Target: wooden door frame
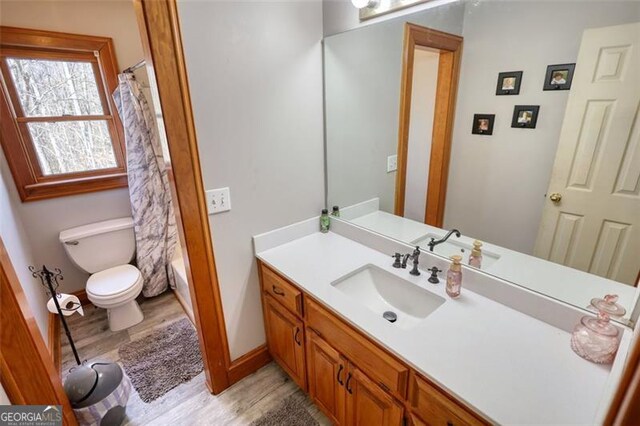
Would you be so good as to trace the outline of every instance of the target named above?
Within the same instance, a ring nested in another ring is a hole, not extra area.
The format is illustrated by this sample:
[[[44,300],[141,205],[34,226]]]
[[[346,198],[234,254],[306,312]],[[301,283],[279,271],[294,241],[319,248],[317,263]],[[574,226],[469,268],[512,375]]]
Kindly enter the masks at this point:
[[[180,33],[176,0],[132,0],[138,23],[150,82],[157,84],[170,154],[169,170],[172,195],[176,201],[176,215],[205,373],[207,388],[217,395],[234,383],[268,363],[271,359],[265,344],[232,362],[230,355],[207,210],[185,63]],[[1,294],[0,331],[3,337],[0,342],[0,362],[1,382],[13,404],[62,404],[65,424],[78,425],[62,385],[59,373],[36,324],[21,286],[7,253],[0,238],[0,274]]]
[[[463,42],[463,37],[405,22],[404,33],[403,57],[401,81],[398,147],[398,169],[396,179],[394,214],[404,217],[408,149],[413,80],[414,56],[416,45],[438,50],[440,53],[432,136],[429,173],[427,181],[427,199],[425,207],[424,223],[442,228],[444,213],[454,118]]]
[[[61,381],[28,303],[1,237],[0,238],[0,376],[1,382],[12,404],[29,405],[61,405],[63,410],[63,420],[65,425],[78,425],[68,399],[63,389]]]
[[[640,424],[640,337],[636,336],[633,346],[629,349],[629,353],[626,366],[625,366],[621,380],[615,392],[614,397],[610,405],[605,419],[603,423],[606,426],[615,426],[636,425]]]
[[[177,203],[176,215],[196,325],[198,333],[207,386],[213,394],[220,393],[229,386],[228,369],[231,362],[211,236],[190,97],[177,8],[176,0],[133,0],[143,46],[144,58],[151,85],[156,85],[160,100],[170,156],[168,167],[170,178],[172,194]]]

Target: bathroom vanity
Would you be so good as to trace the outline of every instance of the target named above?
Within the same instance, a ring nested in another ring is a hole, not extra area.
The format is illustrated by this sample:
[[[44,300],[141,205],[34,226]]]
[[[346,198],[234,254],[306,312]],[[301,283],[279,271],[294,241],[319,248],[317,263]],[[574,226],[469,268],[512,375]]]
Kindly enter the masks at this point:
[[[332,231],[327,234],[317,232],[318,222],[314,219],[254,237],[255,252],[258,259],[267,340],[270,354],[335,424],[373,424],[400,425],[404,420],[411,424],[453,425],[502,424],[595,424],[602,418],[620,376],[632,331],[620,325],[621,345],[613,366],[604,366],[591,363],[574,354],[569,344],[571,331],[583,314],[580,310],[465,266],[462,293],[458,299],[451,299],[445,294],[444,273],[439,284],[429,284],[427,268],[434,266],[446,271],[446,260],[425,251],[420,256],[420,276],[411,276],[408,269],[393,269],[391,254],[410,252],[411,247],[346,222],[332,221]],[[393,324],[382,316],[392,310],[398,317]]]
[[[254,237],[269,350],[275,359],[335,424],[432,424],[601,424],[619,382],[638,315],[640,228],[638,105],[640,101],[640,61],[635,49],[640,31],[640,10],[634,2],[576,4],[568,2],[524,2],[455,1],[326,36],[323,41],[326,194],[324,208],[338,207],[340,218],[332,217],[330,233],[319,234],[317,218]],[[593,364],[572,352],[571,331],[600,299],[617,301],[610,311],[621,343],[612,365]],[[464,257],[462,293],[458,299],[449,299],[443,282],[452,254]],[[393,253],[409,254],[420,245],[420,277],[393,267]],[[466,266],[475,239],[482,240],[482,263]],[[442,270],[439,285],[427,282],[432,267]]]

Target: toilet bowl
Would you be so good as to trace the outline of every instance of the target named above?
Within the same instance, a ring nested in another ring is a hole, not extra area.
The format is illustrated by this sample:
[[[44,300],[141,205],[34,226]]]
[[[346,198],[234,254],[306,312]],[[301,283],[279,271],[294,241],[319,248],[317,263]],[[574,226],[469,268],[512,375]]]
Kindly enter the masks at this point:
[[[112,331],[117,331],[125,329],[142,321],[143,314],[138,304],[135,300],[142,290],[143,281],[141,273],[136,267],[127,264],[107,269],[91,275],[86,284],[86,293],[89,300],[97,307],[107,309],[109,325]]]
[[[123,330],[137,324],[143,320],[143,314],[136,300],[143,288],[143,279],[139,270],[134,266],[129,264],[135,255],[135,244],[132,218],[120,218],[81,226],[60,232],[59,238],[69,256],[76,266],[91,274],[86,283],[86,293],[89,300],[94,306],[107,310],[109,327],[113,331]]]

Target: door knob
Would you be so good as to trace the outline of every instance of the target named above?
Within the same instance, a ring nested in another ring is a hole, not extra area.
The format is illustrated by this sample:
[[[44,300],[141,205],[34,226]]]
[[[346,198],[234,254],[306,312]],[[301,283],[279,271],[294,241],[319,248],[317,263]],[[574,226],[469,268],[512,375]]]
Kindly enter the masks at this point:
[[[562,197],[563,196],[559,193],[552,193],[549,198],[553,203],[558,203],[561,201]]]

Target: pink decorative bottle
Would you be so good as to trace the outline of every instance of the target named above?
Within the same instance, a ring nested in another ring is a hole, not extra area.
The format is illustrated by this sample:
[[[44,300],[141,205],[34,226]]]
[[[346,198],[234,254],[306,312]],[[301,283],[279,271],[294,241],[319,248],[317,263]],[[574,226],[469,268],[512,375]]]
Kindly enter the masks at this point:
[[[580,323],[576,325],[571,338],[571,346],[575,353],[587,360],[595,363],[608,364],[612,363],[619,346],[618,329],[609,322],[609,315],[604,312],[600,311],[597,318],[586,316],[582,317]]]
[[[480,269],[482,262],[482,253],[481,249],[482,245],[482,242],[476,239],[473,244],[473,248],[469,257],[468,264],[473,267]]]
[[[456,298],[460,296],[461,289],[462,283],[462,278],[461,263],[462,257],[459,255],[454,255],[450,257],[452,261],[451,265],[447,273],[446,292],[452,298]]]

